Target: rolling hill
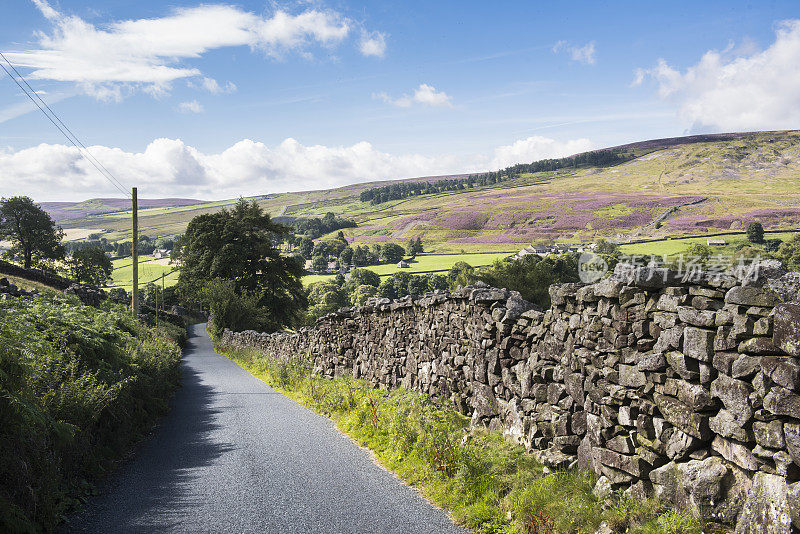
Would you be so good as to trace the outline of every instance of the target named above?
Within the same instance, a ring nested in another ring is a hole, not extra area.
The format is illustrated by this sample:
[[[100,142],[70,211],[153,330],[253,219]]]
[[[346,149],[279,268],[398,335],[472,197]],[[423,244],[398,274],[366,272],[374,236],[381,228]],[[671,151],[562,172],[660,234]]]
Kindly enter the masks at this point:
[[[375,205],[359,200],[362,190],[394,182],[363,183],[327,190],[262,195],[253,198],[275,217],[318,217],[330,212],[356,220],[358,227],[345,231],[357,243],[393,241],[404,242],[421,235],[427,250],[441,252],[514,250],[520,244],[539,240],[580,241],[604,237],[620,241],[741,230],[751,221],[758,220],[768,229],[793,229],[800,226],[800,130],[707,135],[646,141],[620,146],[635,158],[611,167],[581,167],[526,174],[498,184],[390,201]],[[166,199],[140,207],[140,227],[149,237],[180,234],[193,216],[214,211],[237,202],[233,200],[207,202]],[[60,223],[75,238],[90,232],[104,232],[108,239],[129,239],[129,211],[118,211],[86,213],[74,217],[59,217]],[[112,204],[107,200],[82,203],[87,206]],[[425,177],[411,180],[434,182],[442,177]]]

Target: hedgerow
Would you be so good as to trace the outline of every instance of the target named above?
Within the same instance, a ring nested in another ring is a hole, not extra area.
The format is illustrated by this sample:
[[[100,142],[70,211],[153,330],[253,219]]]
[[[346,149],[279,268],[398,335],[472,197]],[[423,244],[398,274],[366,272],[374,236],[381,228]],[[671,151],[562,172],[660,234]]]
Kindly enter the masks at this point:
[[[180,348],[174,339],[181,336],[174,327],[156,328],[140,324],[122,307],[108,302],[97,308],[83,305],[75,298],[60,294],[52,294],[29,299],[8,299],[0,302],[0,481],[0,532],[36,532],[52,530],[70,509],[82,501],[93,489],[92,481],[109,470],[134,442],[147,433],[158,416],[164,413],[179,376]]]

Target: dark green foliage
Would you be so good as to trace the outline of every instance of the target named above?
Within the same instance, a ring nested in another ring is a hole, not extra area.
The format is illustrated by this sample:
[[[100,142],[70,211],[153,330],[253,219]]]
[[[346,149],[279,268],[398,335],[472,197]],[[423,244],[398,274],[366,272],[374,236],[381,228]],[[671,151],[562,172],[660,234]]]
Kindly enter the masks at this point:
[[[308,294],[307,298],[309,305],[306,315],[306,323],[311,324],[324,315],[335,311],[351,304],[346,292],[341,289],[343,288],[335,283],[324,281],[311,284],[308,289]]]
[[[56,260],[64,258],[64,250],[61,244],[63,232],[53,221],[47,213],[34,203],[30,197],[21,196],[0,199],[0,240],[11,240],[12,246],[7,255],[12,259],[21,259],[25,268],[30,268],[34,263],[44,260]]]
[[[334,231],[346,228],[353,228],[358,226],[353,220],[336,217],[333,213],[329,212],[322,218],[301,218],[295,219],[290,223],[293,228],[295,233],[303,235],[308,238],[315,239]]]
[[[380,261],[387,263],[396,263],[402,260],[405,254],[405,250],[400,245],[393,243],[385,243],[380,250]]]
[[[0,532],[52,530],[62,514],[92,487],[85,481],[109,470],[133,442],[145,434],[158,416],[166,410],[168,398],[177,383],[180,348],[161,331],[138,324],[124,307],[105,303],[100,310],[59,295],[32,299],[9,299],[0,303],[0,476]]]
[[[377,287],[380,283],[380,278],[378,274],[373,271],[363,268],[355,268],[350,274],[349,278],[345,284],[346,291],[351,291],[362,284],[371,285]]]
[[[548,287],[553,283],[578,282],[578,254],[572,253],[563,255],[542,257],[533,253],[513,262],[503,261],[497,261],[492,267],[478,271],[473,275],[476,279],[484,281],[491,286],[519,291],[523,298],[544,308],[548,307],[550,303]]]
[[[407,247],[407,254],[412,257],[423,252],[424,251],[422,242],[420,236],[415,239],[411,239]]]
[[[762,224],[759,222],[751,222],[747,228],[747,232],[748,240],[752,243],[760,244],[764,242],[764,230]]]
[[[282,225],[276,223],[254,202],[240,201],[230,210],[224,209],[217,213],[200,215],[191,220],[181,241],[181,248],[178,254],[181,266],[178,284],[180,292],[190,299],[197,299],[210,309],[213,303],[219,314],[210,316],[215,329],[236,328],[238,324],[224,322],[238,314],[227,305],[223,305],[219,299],[227,293],[239,296],[238,304],[248,306],[255,305],[264,311],[247,320],[255,330],[273,331],[297,321],[307,303],[300,279],[304,271],[303,267],[295,257],[282,256],[275,245],[288,230]],[[204,285],[218,279],[211,291],[204,291]],[[233,293],[228,292],[228,287],[233,287]]]
[[[73,252],[72,256],[66,261],[71,275],[74,279],[80,282],[98,287],[104,284],[111,277],[113,270],[113,266],[111,260],[100,247],[94,246],[79,249]]]
[[[790,240],[782,243],[779,247],[777,252],[772,254],[772,257],[781,261],[786,268],[791,271],[796,271],[800,270],[800,233],[793,236]]]

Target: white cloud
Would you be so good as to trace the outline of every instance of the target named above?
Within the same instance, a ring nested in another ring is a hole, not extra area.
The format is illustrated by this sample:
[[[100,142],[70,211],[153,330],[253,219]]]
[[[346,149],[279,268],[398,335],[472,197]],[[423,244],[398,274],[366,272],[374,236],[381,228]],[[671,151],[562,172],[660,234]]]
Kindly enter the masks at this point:
[[[584,64],[591,65],[596,63],[596,53],[595,42],[592,41],[582,46],[574,45],[570,44],[568,41],[562,40],[556,43],[552,48],[553,53],[567,52],[572,60]]]
[[[362,55],[369,56],[384,57],[387,45],[386,44],[386,34],[379,32],[371,32],[363,31],[359,45],[359,48]]]
[[[384,92],[373,94],[373,98],[378,99],[390,104],[400,107],[411,107],[414,103],[424,105],[442,107],[452,107],[452,98],[444,92],[436,90],[433,86],[423,83],[415,90],[413,95],[409,95],[405,94],[398,98],[394,98]]]
[[[206,154],[178,139],[156,139],[138,153],[100,146],[88,147],[92,154],[126,186],[137,185],[142,196],[153,197],[175,196],[216,199],[280,192],[330,188],[359,182],[498,169],[515,163],[566,155],[590,148],[592,143],[584,139],[562,142],[540,137],[533,137],[474,156],[404,154],[396,155],[382,152],[366,141],[347,146],[330,147],[319,145],[307,146],[290,137],[274,147],[247,139],[240,141],[220,153]],[[12,194],[27,194],[38,200],[77,200],[108,195],[117,196],[118,192],[71,146],[43,144],[18,151],[0,150],[0,190]]]
[[[4,52],[11,62],[30,70],[30,78],[76,83],[87,94],[99,99],[118,100],[139,88],[155,95],[166,94],[175,80],[201,76],[200,69],[182,64],[182,60],[200,58],[208,51],[225,47],[246,46],[277,59],[293,52],[308,58],[312,45],[331,47],[343,41],[350,34],[355,23],[337,12],[312,9],[294,15],[279,9],[266,17],[229,5],[204,5],[188,8],[176,8],[168,15],[158,18],[119,21],[97,26],[76,16],[59,13],[44,0],[32,0],[54,27],[50,33],[38,32],[36,45],[30,49]]]
[[[178,110],[183,113],[193,113],[195,114],[202,113],[204,110],[203,106],[196,100],[191,100],[193,101],[182,102],[178,104]]]
[[[489,167],[494,169],[507,167],[519,163],[528,163],[542,159],[557,158],[591,150],[594,146],[589,139],[583,138],[563,142],[540,136],[534,136],[519,140],[510,145],[497,147],[494,151],[494,156]]]
[[[214,78],[204,77],[201,84],[202,88],[212,94],[231,93],[237,91],[237,86],[233,83],[229,81],[224,84],[225,85],[220,85]]]
[[[765,50],[758,51],[748,42],[736,49],[731,46],[721,51],[708,50],[697,63],[682,72],[661,59],[654,68],[636,70],[633,85],[640,85],[648,79],[656,80],[658,97],[676,103],[680,117],[696,128],[711,127],[727,130],[776,129],[796,128],[800,121],[800,20],[782,21],[777,27],[775,42]]]

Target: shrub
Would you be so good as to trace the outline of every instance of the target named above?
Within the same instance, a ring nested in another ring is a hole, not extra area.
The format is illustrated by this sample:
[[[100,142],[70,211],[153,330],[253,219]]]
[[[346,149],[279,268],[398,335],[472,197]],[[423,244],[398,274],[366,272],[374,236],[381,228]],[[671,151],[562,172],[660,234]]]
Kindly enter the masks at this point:
[[[5,451],[0,458],[0,531],[29,531],[52,530],[72,501],[90,488],[85,479],[107,470],[125,451],[131,443],[148,431],[157,416],[167,410],[167,400],[177,383],[180,348],[157,329],[151,329],[135,321],[124,307],[105,302],[101,309],[84,306],[76,299],[57,295],[25,300],[15,298],[0,302],[0,450]]]

